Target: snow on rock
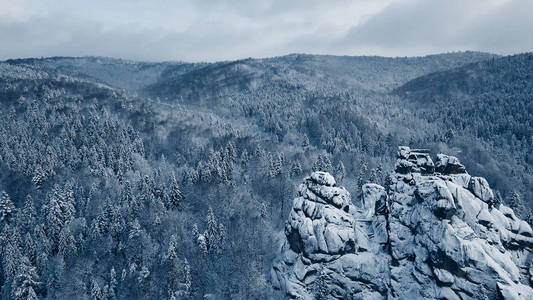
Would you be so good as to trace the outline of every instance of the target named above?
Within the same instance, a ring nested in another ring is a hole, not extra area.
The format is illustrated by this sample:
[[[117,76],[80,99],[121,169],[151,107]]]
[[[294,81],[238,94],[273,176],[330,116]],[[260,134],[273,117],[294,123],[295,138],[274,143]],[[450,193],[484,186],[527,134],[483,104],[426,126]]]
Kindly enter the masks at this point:
[[[415,149],[411,150],[410,148],[405,146],[400,146],[398,153],[398,159],[395,170],[399,173],[406,174],[412,172],[433,173],[435,169],[435,166],[429,154],[429,150],[425,149]]]
[[[526,275],[531,263],[531,239],[528,235],[528,229],[506,206],[492,207],[494,195],[485,178],[469,177],[457,158],[439,154],[435,169],[436,173],[428,172],[427,166],[431,164],[429,155],[422,160],[409,159],[413,163],[408,172],[397,172],[393,174],[388,197],[389,202],[390,242],[392,257],[391,274],[396,274],[391,281],[390,292],[394,298],[463,299],[496,298],[500,295],[511,295],[509,299],[517,295],[507,291],[519,291],[518,299],[532,299],[533,291]],[[398,156],[398,162],[413,156],[408,147],[402,147]],[[416,157],[420,156],[419,150],[413,150]],[[519,226],[524,226],[522,233]]]
[[[445,174],[459,174],[466,173],[466,169],[465,169],[464,165],[462,165],[456,157],[443,154],[437,154],[437,160],[435,166],[435,170],[440,173]]]
[[[491,203],[494,199],[494,195],[488,184],[488,183],[485,178],[479,177],[472,177],[469,182],[468,189],[470,191],[477,197],[483,201],[487,203]]]
[[[281,254],[274,264],[272,271],[272,282],[275,288],[282,290],[291,299],[314,299],[319,290],[330,298],[339,299],[351,299],[356,296],[367,299],[381,299],[385,297],[388,284],[387,280],[388,264],[386,257],[380,257],[369,251],[373,242],[366,234],[368,228],[356,226],[356,216],[360,215],[355,211],[348,191],[341,187],[337,187],[334,179],[330,174],[322,172],[314,172],[311,176],[304,179],[304,183],[299,187],[299,196],[294,199],[292,209],[285,228],[286,241],[282,247]]]
[[[330,186],[330,187],[335,186],[336,183],[334,178],[333,177],[333,176],[326,172],[323,172],[319,171],[317,172],[313,172],[311,175],[311,179],[315,182],[321,185]]]
[[[386,200],[387,196],[385,190],[382,186],[375,184],[370,183],[363,185],[362,189],[363,195],[363,206],[365,210],[365,216],[369,218],[373,216],[378,212],[378,213],[382,214],[386,212]]]
[[[484,178],[470,176],[456,157],[439,154],[434,165],[428,150],[399,147],[397,164],[387,189],[375,184],[363,185],[361,204],[353,205],[349,194],[343,187],[337,187],[334,178],[326,172],[316,172],[305,179],[294,202],[285,230],[285,242],[271,272],[273,286],[292,299],[314,299],[320,296],[330,299],[533,299],[533,232],[528,223],[517,218],[512,209],[494,201],[494,194]]]

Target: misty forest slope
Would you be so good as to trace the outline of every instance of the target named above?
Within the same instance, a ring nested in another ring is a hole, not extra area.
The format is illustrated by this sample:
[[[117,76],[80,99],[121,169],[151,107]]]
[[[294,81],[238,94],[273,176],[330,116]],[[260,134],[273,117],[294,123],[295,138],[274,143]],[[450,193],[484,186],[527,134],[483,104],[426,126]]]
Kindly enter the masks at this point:
[[[458,156],[472,174],[486,177],[499,198],[517,209],[523,219],[528,216],[533,198],[531,91],[533,62],[529,54],[506,57],[474,52],[464,52],[413,58],[353,57],[302,55],[212,63],[146,63],[95,57],[71,58],[20,59],[0,62],[0,191],[5,191],[0,202],[3,257],[0,280],[0,298],[8,299],[17,293],[28,293],[29,287],[21,278],[33,278],[30,286],[38,297],[47,299],[98,298],[198,298],[211,293],[217,298],[264,298],[271,293],[268,274],[299,182],[314,170],[329,171],[359,201],[364,182],[383,183],[392,170],[398,145],[424,147]]]

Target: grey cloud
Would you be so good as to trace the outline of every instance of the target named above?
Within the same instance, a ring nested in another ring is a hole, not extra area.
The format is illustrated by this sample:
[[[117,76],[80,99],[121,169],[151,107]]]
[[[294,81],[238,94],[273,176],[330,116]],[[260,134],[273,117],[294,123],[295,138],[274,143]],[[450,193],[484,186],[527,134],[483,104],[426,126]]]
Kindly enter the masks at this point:
[[[482,18],[475,19],[472,23],[470,30],[466,30],[463,36],[465,41],[477,41],[476,45],[478,49],[486,49],[497,52],[506,53],[528,52],[533,51],[533,20],[532,16],[533,8],[533,1],[523,1],[518,0],[509,2],[493,10]]]
[[[410,55],[404,49],[443,49],[440,51],[467,50],[489,51],[504,54],[528,51],[533,50],[533,39],[530,34],[533,28],[533,19],[529,16],[533,8],[533,2],[517,0],[491,4],[490,1],[437,0],[439,1],[413,1],[401,3],[394,3],[362,25],[352,27],[348,32],[345,37],[337,41],[337,47],[374,47],[384,49],[391,55]]]
[[[70,3],[68,9],[62,10],[49,9],[44,13],[29,14],[27,18],[11,18],[0,15],[0,59],[20,57],[100,55],[150,61],[165,60],[207,61],[254,57],[273,56],[296,52],[351,55],[370,54],[395,56],[400,55],[415,55],[458,50],[475,50],[509,53],[533,50],[533,38],[529,37],[533,27],[533,19],[528,15],[533,9],[533,1],[510,0],[497,5],[489,1],[436,0],[432,1],[407,0],[392,1],[383,11],[373,12],[363,24],[354,8],[348,9],[351,1],[293,1],[271,0],[264,1],[226,0],[212,1],[200,0],[195,1],[167,1],[163,4],[143,1],[134,1],[125,9],[120,9],[126,2],[112,2],[104,14],[90,4],[79,5],[76,15],[70,12],[75,4]],[[169,23],[174,13],[184,22]],[[376,3],[365,0],[359,3],[364,5]],[[94,5],[103,5],[101,1],[95,0]]]

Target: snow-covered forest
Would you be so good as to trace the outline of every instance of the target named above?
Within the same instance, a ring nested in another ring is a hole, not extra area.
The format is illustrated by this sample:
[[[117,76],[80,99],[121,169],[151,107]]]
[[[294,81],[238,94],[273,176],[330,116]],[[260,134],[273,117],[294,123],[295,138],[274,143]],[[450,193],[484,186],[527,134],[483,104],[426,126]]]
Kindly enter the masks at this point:
[[[360,203],[365,183],[385,184],[394,167],[398,146],[407,145],[458,156],[470,174],[487,178],[497,200],[513,208],[518,217],[533,223],[533,53],[502,57],[480,52],[458,52],[420,57],[402,58],[299,55],[210,63],[147,63],[97,57],[25,59],[0,61],[0,299],[203,299],[262,299],[280,297],[270,284],[270,269],[279,249],[298,185],[314,171],[327,171],[350,192],[353,203]]]

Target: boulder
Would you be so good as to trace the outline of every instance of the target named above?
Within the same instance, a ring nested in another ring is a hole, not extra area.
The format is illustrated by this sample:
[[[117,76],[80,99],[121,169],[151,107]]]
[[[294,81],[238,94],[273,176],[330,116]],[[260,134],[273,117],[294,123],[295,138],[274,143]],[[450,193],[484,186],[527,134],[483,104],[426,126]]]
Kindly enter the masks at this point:
[[[453,156],[449,156],[444,154],[437,154],[437,160],[435,166],[435,170],[440,173],[448,175],[451,174],[459,174],[466,173],[466,170],[464,166],[459,161],[459,159]]]
[[[478,198],[487,203],[493,203],[494,199],[494,194],[485,178],[479,177],[471,177],[468,187],[468,190]]]
[[[313,181],[320,185],[332,187],[333,186],[335,186],[336,182],[332,175],[326,172],[316,171],[318,172],[313,172],[310,177]]]
[[[398,152],[398,159],[395,166],[395,171],[398,173],[405,174],[413,172],[423,173],[424,174],[433,173],[435,169],[435,166],[431,158],[427,149],[411,149],[405,146],[401,146]]]

